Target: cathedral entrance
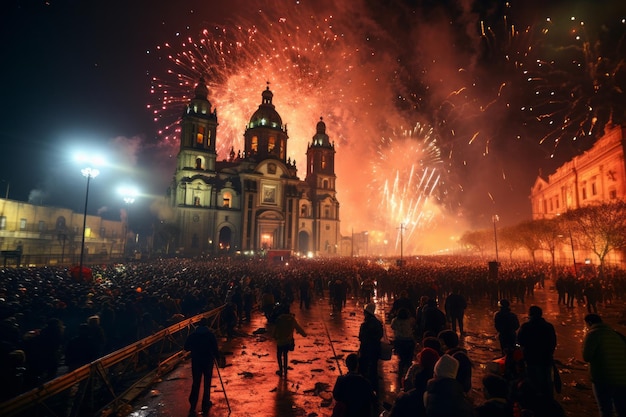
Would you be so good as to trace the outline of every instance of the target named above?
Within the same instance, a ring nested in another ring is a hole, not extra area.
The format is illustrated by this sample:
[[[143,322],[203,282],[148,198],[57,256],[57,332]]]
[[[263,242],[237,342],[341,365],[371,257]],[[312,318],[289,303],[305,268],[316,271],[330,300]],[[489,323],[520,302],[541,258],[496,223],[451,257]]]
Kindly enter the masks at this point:
[[[218,252],[229,252],[232,245],[232,230],[228,227],[224,227],[220,229],[218,241]]]
[[[304,254],[307,254],[311,249],[309,245],[309,234],[305,231],[300,231],[298,235],[298,251]]]
[[[284,249],[283,245],[282,234],[284,228],[282,214],[273,210],[261,213],[257,219],[257,248],[267,251],[271,249]]]

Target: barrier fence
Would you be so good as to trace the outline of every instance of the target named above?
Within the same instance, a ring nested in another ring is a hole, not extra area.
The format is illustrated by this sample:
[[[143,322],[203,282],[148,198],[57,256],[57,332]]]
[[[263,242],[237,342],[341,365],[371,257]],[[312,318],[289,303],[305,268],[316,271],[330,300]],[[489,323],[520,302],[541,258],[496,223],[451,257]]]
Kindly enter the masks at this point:
[[[224,306],[215,309],[181,321],[137,342],[109,354],[93,362],[47,382],[0,405],[0,414],[4,417],[59,417],[106,416],[118,414],[125,415],[132,410],[130,403],[147,389],[159,378],[170,371],[189,354],[183,350],[184,342],[189,334],[195,330],[195,325],[201,318],[208,318],[212,329],[219,330],[220,316]]]

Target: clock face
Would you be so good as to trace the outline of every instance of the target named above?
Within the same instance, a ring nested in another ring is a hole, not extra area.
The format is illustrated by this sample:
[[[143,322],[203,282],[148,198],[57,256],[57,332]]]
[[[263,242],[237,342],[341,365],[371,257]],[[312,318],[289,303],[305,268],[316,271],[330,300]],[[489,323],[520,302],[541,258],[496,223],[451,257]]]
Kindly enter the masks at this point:
[[[199,222],[199,215],[195,214],[197,215],[193,215],[193,222]]]

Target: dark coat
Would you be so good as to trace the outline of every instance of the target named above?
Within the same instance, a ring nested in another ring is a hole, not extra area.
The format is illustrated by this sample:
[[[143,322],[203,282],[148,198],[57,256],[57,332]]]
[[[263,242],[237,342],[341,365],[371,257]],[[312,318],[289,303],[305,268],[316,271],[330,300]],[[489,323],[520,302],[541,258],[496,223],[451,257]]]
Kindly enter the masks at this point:
[[[205,326],[200,326],[191,334],[190,334],[185,342],[184,349],[191,352],[192,363],[205,364],[209,364],[213,362],[215,358],[218,358],[219,354],[216,336]]]
[[[527,322],[521,325],[518,335],[518,342],[522,349],[524,355],[524,359],[527,364],[551,366],[553,362],[553,354],[556,347],[557,340],[554,326],[541,317],[533,317]]]

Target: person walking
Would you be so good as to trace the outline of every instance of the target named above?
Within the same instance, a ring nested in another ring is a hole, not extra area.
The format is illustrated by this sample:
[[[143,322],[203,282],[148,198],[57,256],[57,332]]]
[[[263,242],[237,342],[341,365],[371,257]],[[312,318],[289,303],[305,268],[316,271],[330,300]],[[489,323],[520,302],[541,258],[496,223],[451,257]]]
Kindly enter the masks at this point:
[[[378,362],[380,355],[380,341],[383,336],[383,325],[379,319],[375,316],[375,311],[376,307],[374,303],[368,303],[364,309],[364,319],[360,326],[358,338],[360,342],[359,351],[359,370],[362,375],[369,380],[374,391],[378,392]]]
[[[273,331],[273,336],[276,341],[276,345],[277,349],[276,354],[278,365],[277,375],[287,377],[288,367],[288,352],[295,350],[294,330],[305,338],[307,335],[305,331],[299,324],[296,319],[294,314],[290,313],[290,309],[289,304],[283,304],[276,320]]]
[[[213,368],[216,359],[219,355],[217,340],[215,336],[208,326],[208,319],[203,318],[199,321],[197,329],[187,337],[184,346],[184,350],[190,352],[191,356],[192,386],[189,398],[190,407],[189,416],[194,416],[196,413],[196,408],[199,398],[200,386],[204,377],[203,393],[201,406],[202,414],[206,416],[212,404],[210,397],[210,392]]]
[[[411,364],[414,354],[416,343],[413,335],[413,331],[415,324],[415,318],[412,317],[406,308],[401,308],[398,312],[397,316],[392,319],[390,324],[394,334],[394,349],[399,359],[398,369],[400,375],[404,375]]]
[[[549,398],[553,398],[553,385],[552,374],[554,367],[553,356],[557,343],[557,338],[554,326],[546,321],[542,316],[542,309],[537,306],[531,306],[528,311],[528,321],[521,325],[517,337],[518,342],[522,350],[526,368],[526,374],[529,382],[534,389],[538,397]]]
[[[618,417],[626,417],[626,341],[622,335],[603,322],[599,315],[593,313],[585,316],[584,320],[588,330],[582,345],[583,360],[589,363],[589,369],[594,393],[601,417],[612,417],[614,408]]]

